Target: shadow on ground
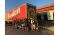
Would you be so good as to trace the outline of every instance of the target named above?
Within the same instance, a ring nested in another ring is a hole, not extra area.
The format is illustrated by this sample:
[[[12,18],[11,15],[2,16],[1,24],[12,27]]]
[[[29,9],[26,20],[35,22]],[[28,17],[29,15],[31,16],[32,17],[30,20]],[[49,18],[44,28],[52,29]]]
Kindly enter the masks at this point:
[[[47,27],[51,27],[54,26],[54,21],[40,21],[39,24],[39,26]]]

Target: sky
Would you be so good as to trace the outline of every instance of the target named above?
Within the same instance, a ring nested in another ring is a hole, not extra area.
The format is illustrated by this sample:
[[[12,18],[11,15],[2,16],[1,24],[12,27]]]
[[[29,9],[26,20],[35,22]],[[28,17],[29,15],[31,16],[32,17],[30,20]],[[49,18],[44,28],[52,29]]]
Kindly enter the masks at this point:
[[[46,5],[53,3],[54,3],[54,0],[5,0],[5,12],[9,12],[8,11],[18,7],[23,4],[25,3],[29,3],[36,6],[37,7],[43,6]]]

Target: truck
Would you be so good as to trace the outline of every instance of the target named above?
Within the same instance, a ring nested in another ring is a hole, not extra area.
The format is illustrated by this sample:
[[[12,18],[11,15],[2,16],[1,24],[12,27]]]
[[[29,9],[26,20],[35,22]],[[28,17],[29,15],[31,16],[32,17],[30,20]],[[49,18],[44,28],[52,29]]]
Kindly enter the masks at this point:
[[[36,19],[36,6],[28,3],[24,3],[26,4],[23,4],[20,6],[16,8],[11,10],[5,14],[5,21],[8,25],[9,22],[12,22],[9,24],[13,25],[16,24],[16,26],[18,22],[20,24],[25,23],[27,26],[29,22],[32,23],[31,20],[35,21]]]

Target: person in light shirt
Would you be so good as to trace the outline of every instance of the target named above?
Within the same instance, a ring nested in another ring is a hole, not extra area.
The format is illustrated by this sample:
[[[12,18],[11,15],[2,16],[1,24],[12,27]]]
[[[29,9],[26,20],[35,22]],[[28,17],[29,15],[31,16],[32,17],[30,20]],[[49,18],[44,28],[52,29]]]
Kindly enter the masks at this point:
[[[36,26],[33,22],[31,29],[34,30],[35,30]]]

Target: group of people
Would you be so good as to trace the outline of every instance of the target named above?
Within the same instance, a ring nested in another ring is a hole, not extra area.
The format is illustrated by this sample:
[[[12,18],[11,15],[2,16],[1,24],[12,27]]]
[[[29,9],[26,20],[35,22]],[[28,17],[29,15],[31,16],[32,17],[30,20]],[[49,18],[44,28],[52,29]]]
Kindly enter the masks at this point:
[[[38,29],[38,25],[32,20],[30,19],[26,19],[28,20],[23,20],[22,23],[17,21],[15,24],[16,29],[18,29],[28,31],[34,30]]]

